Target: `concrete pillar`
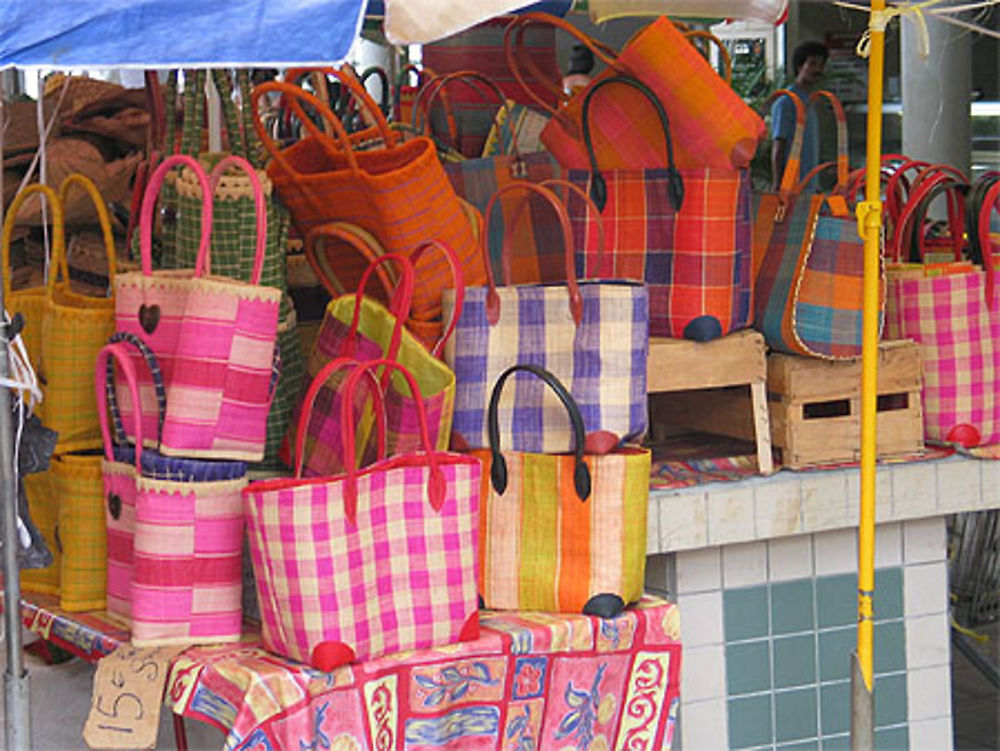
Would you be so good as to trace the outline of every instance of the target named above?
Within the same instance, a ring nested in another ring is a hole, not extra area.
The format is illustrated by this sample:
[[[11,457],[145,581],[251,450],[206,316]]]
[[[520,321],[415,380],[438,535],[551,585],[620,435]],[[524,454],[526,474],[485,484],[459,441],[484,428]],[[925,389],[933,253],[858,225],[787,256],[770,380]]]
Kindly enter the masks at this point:
[[[969,32],[938,20],[928,13],[926,19],[930,40],[930,54],[925,60],[918,56],[919,33],[915,24],[903,20],[901,36],[902,102],[903,107],[902,128],[903,153],[912,158],[951,164],[968,174],[971,161],[971,121],[970,106],[971,84],[971,48]]]

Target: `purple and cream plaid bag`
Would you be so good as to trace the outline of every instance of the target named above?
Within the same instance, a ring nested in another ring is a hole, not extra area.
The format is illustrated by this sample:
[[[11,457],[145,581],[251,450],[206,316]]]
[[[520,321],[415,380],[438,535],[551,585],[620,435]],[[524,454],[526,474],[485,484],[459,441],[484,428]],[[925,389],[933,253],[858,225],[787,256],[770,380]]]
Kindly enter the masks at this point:
[[[301,478],[301,458],[307,420],[322,381],[343,362],[332,362],[320,372],[307,393],[296,442],[297,469],[295,478],[272,479],[250,484],[244,492],[249,542],[261,614],[263,642],[268,649],[327,671],[354,660],[365,661],[391,652],[429,648],[479,637],[476,573],[479,539],[479,501],[481,490],[481,463],[473,457],[435,450],[431,444],[419,389],[412,375],[396,363],[382,358],[359,365],[347,380],[344,398],[350,404],[358,382],[371,368],[387,367],[400,371],[410,387],[418,408],[422,450],[381,460],[361,470],[354,470],[354,423],[350,411],[340,410],[346,469],[344,474],[308,479]]]
[[[486,418],[491,391],[499,375],[514,364],[538,365],[550,371],[564,384],[580,408],[588,436],[601,432],[605,448],[610,441],[638,441],[645,433],[647,421],[646,371],[649,340],[649,313],[647,289],[641,281],[576,280],[572,229],[564,207],[551,189],[526,182],[514,182],[499,189],[487,210],[486,224],[497,201],[509,191],[519,190],[544,197],[559,216],[566,259],[567,282],[560,284],[527,284],[496,287],[488,264],[488,287],[466,287],[464,304],[454,334],[445,347],[445,359],[457,376],[452,445],[483,449],[488,446]],[[504,393],[499,410],[500,439],[513,450],[542,453],[564,452],[572,449],[572,434],[561,403],[537,380],[520,382]],[[453,307],[453,296],[446,289],[443,302],[446,313]],[[483,253],[488,258],[487,238],[484,234]]]

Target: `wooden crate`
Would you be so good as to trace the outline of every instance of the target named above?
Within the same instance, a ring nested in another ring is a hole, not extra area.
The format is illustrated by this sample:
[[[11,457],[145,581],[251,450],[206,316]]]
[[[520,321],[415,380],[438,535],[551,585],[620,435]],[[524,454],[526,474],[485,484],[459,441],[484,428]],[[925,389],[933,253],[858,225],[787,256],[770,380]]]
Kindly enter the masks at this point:
[[[833,362],[784,354],[769,354],[767,360],[767,386],[772,444],[781,450],[783,467],[798,468],[813,465],[856,461],[860,459],[861,360]],[[922,364],[919,346],[910,340],[880,343],[877,391],[877,453],[881,457],[916,453],[923,449],[923,419],[921,398]],[[660,417],[677,426],[751,440],[755,435],[749,400],[744,389],[723,388],[706,391],[690,391],[661,408]]]
[[[772,453],[765,388],[766,370],[766,348],[762,334],[746,329],[705,343],[678,339],[651,337],[648,359],[647,390],[650,396],[651,425],[650,436],[654,441],[677,426],[669,412],[669,404],[683,401],[692,393],[717,393],[729,386],[742,401],[736,409],[740,410],[739,420],[746,426],[746,437],[755,443],[759,473],[770,474],[773,470]],[[666,413],[660,409],[666,405]]]

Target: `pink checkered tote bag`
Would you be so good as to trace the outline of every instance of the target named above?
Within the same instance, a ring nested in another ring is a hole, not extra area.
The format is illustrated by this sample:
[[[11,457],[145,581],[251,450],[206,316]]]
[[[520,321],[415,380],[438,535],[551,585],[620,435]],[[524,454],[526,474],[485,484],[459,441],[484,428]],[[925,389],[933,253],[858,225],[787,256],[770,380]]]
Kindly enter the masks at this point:
[[[246,483],[246,463],[238,461],[209,461],[167,457],[142,446],[141,414],[133,412],[133,432],[139,438],[134,447],[126,443],[112,383],[113,361],[119,362],[122,378],[133,399],[138,399],[136,372],[127,339],[107,345],[99,353],[94,371],[105,457],[102,463],[106,501],[106,526],[108,534],[108,613],[131,628],[133,643],[138,645],[193,644],[233,641],[240,637],[242,622],[242,564],[243,518],[241,492]],[[142,354],[161,395],[162,389],[156,360],[147,349]],[[119,443],[112,444],[108,415],[109,406]]]
[[[924,371],[923,404],[926,439],[934,441],[958,441],[969,446],[1000,443],[1000,287],[995,282],[995,260],[989,232],[989,217],[1000,193],[1000,183],[988,192],[978,219],[983,259],[982,266],[961,261],[939,264],[893,263],[888,266],[886,338],[910,338],[921,344]],[[910,224],[924,212],[935,196],[945,191],[959,193],[968,186],[942,171],[924,178],[907,201],[894,232],[889,257],[899,259],[901,247],[910,234]]]
[[[344,474],[310,479],[301,478],[303,446],[313,403],[325,379],[344,363],[334,360],[321,371],[308,390],[298,429],[295,478],[258,481],[244,490],[249,543],[261,613],[263,642],[268,649],[327,671],[354,660],[363,661],[401,650],[424,649],[478,637],[476,570],[479,539],[478,522],[481,466],[473,457],[433,450],[417,382],[400,364],[381,358],[359,365],[346,381],[343,403],[353,403],[355,387],[367,370],[383,366],[401,371],[417,400],[423,450],[379,460],[361,470],[355,470],[355,428],[350,411],[341,410],[342,443],[346,453]]]
[[[153,444],[155,412],[152,385],[143,374],[139,376],[147,445],[169,455],[203,459],[227,459],[257,461],[263,459],[267,416],[274,391],[277,353],[275,348],[281,290],[259,284],[266,243],[266,214],[264,198],[255,170],[243,159],[234,155],[223,158],[208,176],[191,157],[177,155],[165,159],[150,178],[145,192],[140,220],[141,271],[116,276],[116,329],[143,337],[159,359],[167,392],[167,408],[159,447]],[[195,269],[152,271],[151,244],[154,205],[167,172],[181,163],[193,170],[204,193],[201,240]],[[256,256],[250,283],[211,275],[209,247],[212,218],[212,196],[226,170],[234,167],[245,171],[254,187],[257,212]],[[126,388],[118,391],[127,427],[133,408]]]

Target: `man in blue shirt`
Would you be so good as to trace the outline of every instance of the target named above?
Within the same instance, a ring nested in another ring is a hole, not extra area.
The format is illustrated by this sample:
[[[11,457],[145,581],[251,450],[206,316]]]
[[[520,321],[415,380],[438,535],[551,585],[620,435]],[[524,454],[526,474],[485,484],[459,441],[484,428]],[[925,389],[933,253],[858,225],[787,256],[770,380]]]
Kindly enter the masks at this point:
[[[809,97],[821,79],[829,53],[825,45],[816,41],[807,41],[796,47],[793,53],[792,60],[795,79],[787,88],[798,96],[806,109],[806,122],[803,140],[799,180],[819,163],[819,130],[815,112],[809,105]],[[796,113],[794,104],[788,96],[782,96],[772,105],[771,116],[772,151],[771,155],[772,175],[772,187],[777,189],[781,181],[793,139],[796,122]]]

